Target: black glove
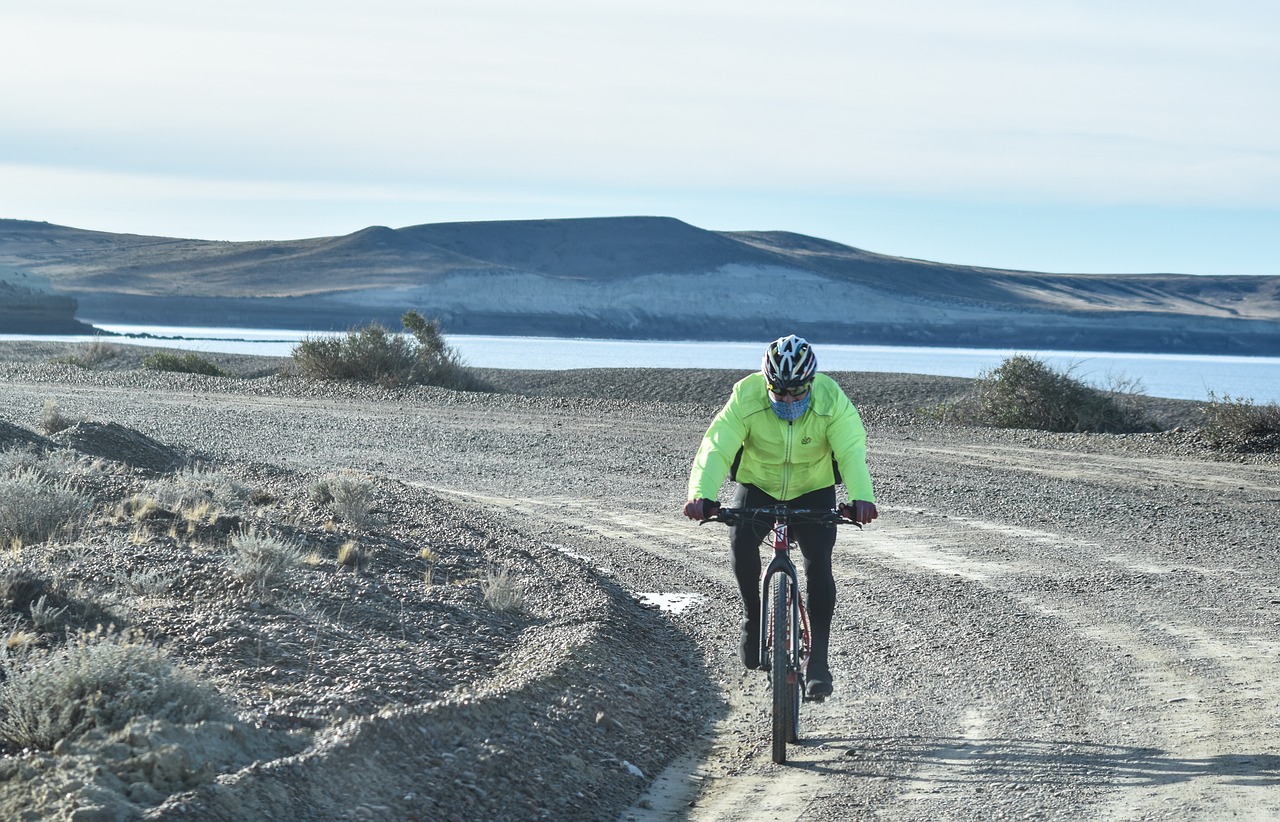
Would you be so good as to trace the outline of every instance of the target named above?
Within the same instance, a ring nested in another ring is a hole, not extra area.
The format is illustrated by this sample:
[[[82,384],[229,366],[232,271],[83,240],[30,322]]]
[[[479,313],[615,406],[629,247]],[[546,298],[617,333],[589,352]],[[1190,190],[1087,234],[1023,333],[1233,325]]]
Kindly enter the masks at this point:
[[[718,513],[720,506],[718,501],[702,498],[688,501],[684,508],[684,512],[685,516],[691,519],[700,520],[704,521],[714,516]]]
[[[844,503],[837,506],[840,515],[860,526],[868,523],[879,517],[875,504],[867,501],[856,500],[851,503]]]

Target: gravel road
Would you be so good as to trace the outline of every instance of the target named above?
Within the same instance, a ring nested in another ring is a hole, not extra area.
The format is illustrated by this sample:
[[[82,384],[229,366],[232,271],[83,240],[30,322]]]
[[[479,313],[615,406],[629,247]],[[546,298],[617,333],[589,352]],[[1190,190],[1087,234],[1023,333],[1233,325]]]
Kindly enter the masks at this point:
[[[714,371],[483,372],[496,392],[463,394],[430,388],[395,391],[307,383],[274,374],[275,364],[227,357],[232,379],[144,372],[125,356],[94,370],[47,363],[56,346],[0,348],[0,431],[36,433],[46,399],[71,417],[111,423],[253,485],[275,501],[240,516],[284,528],[329,558],[350,538],[378,548],[369,574],[303,569],[289,579],[290,599],[253,598],[228,590],[205,565],[146,607],[86,584],[185,663],[204,666],[231,701],[240,745],[211,776],[176,781],[163,790],[88,794],[83,771],[108,755],[88,743],[59,752],[9,751],[0,764],[10,818],[229,819],[274,812],[280,818],[708,820],[1280,818],[1279,572],[1280,473],[1275,456],[1220,453],[1199,443],[1190,404],[1155,403],[1184,429],[1149,435],[1065,435],[941,426],[911,412],[962,394],[965,381],[904,375],[839,374],[867,422],[881,518],[864,530],[842,529],[835,562],[839,594],[832,649],[836,696],[802,713],[802,740],[783,767],[769,761],[766,678],[735,663],[736,611],[723,528],[692,524],[679,515],[687,469],[698,440],[736,374]],[[102,524],[70,552],[89,579],[95,551],[118,563],[200,562],[206,552],[162,533],[129,548],[127,527]],[[341,468],[368,478],[375,488],[374,525],[337,525],[306,495],[307,484]],[[526,583],[524,611],[499,614],[479,604],[483,570],[508,567]],[[421,547],[447,553],[434,584],[422,585]],[[135,466],[99,489],[153,481],[164,472]],[[47,570],[52,549],[34,545],[8,561]],[[62,785],[46,774],[61,772],[80,789],[35,797],[31,785]]]

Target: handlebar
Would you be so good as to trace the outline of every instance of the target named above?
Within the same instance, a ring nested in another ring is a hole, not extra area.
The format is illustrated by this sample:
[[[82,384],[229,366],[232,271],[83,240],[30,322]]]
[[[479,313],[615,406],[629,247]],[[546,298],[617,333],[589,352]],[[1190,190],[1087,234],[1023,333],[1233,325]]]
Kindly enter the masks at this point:
[[[720,507],[714,516],[708,518],[703,522],[721,522],[730,525],[745,521],[767,520],[771,522],[804,523],[817,523],[855,525],[861,529],[862,525],[841,515],[838,509],[800,509],[790,508],[784,505],[777,506],[732,508]]]

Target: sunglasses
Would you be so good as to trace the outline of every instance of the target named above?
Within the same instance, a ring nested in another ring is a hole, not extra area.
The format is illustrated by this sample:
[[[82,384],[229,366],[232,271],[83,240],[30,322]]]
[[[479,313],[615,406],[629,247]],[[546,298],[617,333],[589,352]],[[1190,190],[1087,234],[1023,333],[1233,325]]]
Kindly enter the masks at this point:
[[[808,393],[811,387],[811,383],[807,383],[801,386],[789,388],[779,388],[772,386],[767,387],[770,392],[778,396],[782,396],[801,397]]]

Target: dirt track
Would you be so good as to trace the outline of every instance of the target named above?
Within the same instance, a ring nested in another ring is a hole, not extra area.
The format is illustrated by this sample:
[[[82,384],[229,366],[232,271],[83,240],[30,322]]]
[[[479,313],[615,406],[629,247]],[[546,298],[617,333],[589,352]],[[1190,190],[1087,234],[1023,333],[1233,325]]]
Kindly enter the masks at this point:
[[[442,393],[377,404],[359,398],[275,396],[260,385],[139,392],[122,380],[101,386],[11,380],[4,388],[9,420],[30,425],[45,397],[54,396],[72,414],[103,407],[161,442],[215,450],[227,459],[253,461],[269,455],[297,470],[347,466],[427,489],[451,501],[502,516],[515,527],[589,562],[628,591],[695,594],[695,605],[668,618],[701,651],[725,709],[687,727],[690,749],[619,817],[626,820],[887,819],[1130,819],[1277,818],[1280,814],[1279,572],[1280,469],[1271,461],[1217,456],[1174,437],[1090,437],[946,428],[908,420],[896,409],[864,404],[882,517],[864,532],[841,532],[835,566],[840,592],[833,643],[836,697],[803,713],[804,737],[785,768],[769,763],[763,676],[739,671],[733,653],[736,618],[722,527],[698,527],[678,516],[687,464],[714,407],[709,397],[681,404],[639,403],[626,399],[463,397]],[[583,381],[547,379],[538,390],[550,395],[588,391]]]

